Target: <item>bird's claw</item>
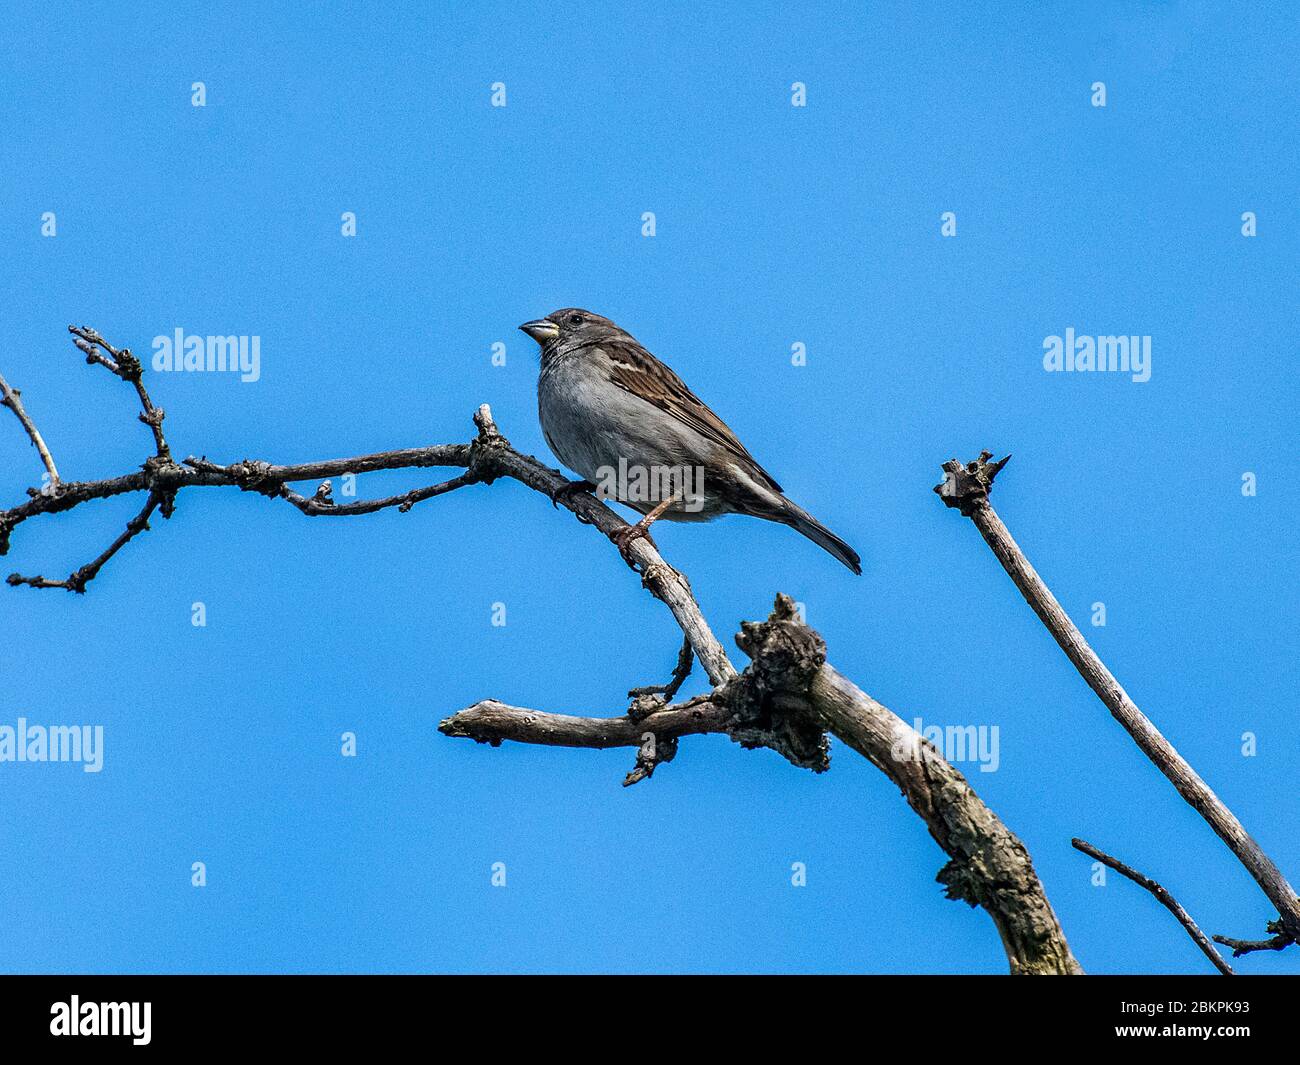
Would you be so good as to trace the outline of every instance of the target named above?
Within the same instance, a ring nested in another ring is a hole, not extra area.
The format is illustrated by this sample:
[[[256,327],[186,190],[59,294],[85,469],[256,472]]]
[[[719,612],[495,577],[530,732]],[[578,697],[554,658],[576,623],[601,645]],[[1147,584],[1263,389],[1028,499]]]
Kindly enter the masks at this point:
[[[573,495],[584,492],[593,492],[597,486],[584,478],[569,482],[557,489],[550,496],[553,506],[558,508],[560,503],[568,501]]]
[[[568,505],[572,497],[577,494],[593,492],[597,486],[584,478],[569,482],[557,489],[550,496],[553,507],[557,508],[562,502]],[[576,510],[573,513],[580,523],[591,524],[591,520]]]
[[[630,546],[635,540],[644,538],[658,552],[657,546],[649,531],[649,524],[644,519],[638,523],[620,528],[609,534],[610,539],[615,545],[626,562],[631,566],[635,566],[635,561],[629,553]]]

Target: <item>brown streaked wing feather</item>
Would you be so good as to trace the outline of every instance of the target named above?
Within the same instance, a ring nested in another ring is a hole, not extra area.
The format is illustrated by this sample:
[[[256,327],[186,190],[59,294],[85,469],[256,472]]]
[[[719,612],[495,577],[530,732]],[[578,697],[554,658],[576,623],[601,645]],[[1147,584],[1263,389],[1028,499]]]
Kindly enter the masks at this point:
[[[753,458],[722,419],[694,394],[673,370],[657,359],[637,343],[628,339],[616,338],[599,343],[612,360],[612,381],[619,387],[664,411],[729,451],[773,490],[782,492],[780,485]]]

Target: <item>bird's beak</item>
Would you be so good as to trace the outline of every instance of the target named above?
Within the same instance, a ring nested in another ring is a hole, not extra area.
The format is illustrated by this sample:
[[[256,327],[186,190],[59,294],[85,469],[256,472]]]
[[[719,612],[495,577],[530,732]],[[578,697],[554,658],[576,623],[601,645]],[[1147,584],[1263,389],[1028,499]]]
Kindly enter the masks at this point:
[[[542,346],[559,336],[559,325],[547,319],[540,319],[527,322],[517,328],[526,333]]]

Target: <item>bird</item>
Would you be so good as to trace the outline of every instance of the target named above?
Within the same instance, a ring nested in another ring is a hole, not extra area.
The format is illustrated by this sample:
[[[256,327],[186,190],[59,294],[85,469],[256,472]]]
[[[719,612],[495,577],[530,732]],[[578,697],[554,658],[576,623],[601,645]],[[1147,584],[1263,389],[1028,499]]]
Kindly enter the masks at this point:
[[[729,513],[746,514],[789,526],[823,548],[856,574],[861,574],[861,559],[852,547],[784,495],[780,484],[758,463],[721,418],[689,389],[677,374],[610,319],[580,308],[565,308],[518,326],[540,346],[538,389],[539,420],[547,444],[563,464],[582,476],[560,491],[595,490],[600,498],[614,498],[645,516],[614,539],[625,555],[629,541],[649,534],[650,525],[660,519],[687,522],[707,521]]]

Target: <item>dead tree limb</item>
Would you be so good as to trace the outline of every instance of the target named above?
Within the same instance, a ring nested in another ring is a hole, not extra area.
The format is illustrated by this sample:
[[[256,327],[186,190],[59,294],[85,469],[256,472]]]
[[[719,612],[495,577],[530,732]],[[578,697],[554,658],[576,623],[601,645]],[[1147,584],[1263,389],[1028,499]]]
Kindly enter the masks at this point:
[[[1232,851],[1280,913],[1281,930],[1294,940],[1300,933],[1300,900],[1286,878],[1234,815],[1136,705],[1092,649],[1022,551],[988,501],[994,479],[1011,456],[990,464],[991,453],[984,451],[976,461],[963,464],[954,459],[941,465],[946,479],[934,489],[946,504],[971,519],[1023,596],[1090,687],[1144,753]]]
[[[162,430],[164,411],[155,407],[143,383],[143,365],[128,349],[115,349],[95,329],[84,326],[69,326],[69,331],[73,336],[75,345],[85,354],[87,364],[100,364],[125,382],[130,383],[136,392],[142,409],[138,417],[140,421],[150,427],[155,441],[156,456],[160,461],[170,462],[171,454]]]
[[[628,717],[596,719],[557,715],[485,700],[441,722],[442,733],[496,745],[504,740],[585,748],[641,746],[647,733],[673,742],[688,734],[723,733],[746,747],[772,747],[794,764],[822,772],[830,759],[822,730],[830,731],[884,772],[896,785],[950,859],[937,876],[948,896],[985,909],[997,927],[1013,974],[1078,974],[1083,971],[1073,956],[1023,844],[978,797],[962,774],[908,724],[854,685],[825,661],[826,649],[821,637],[798,620],[792,600],[779,595],[772,615],[763,623],[744,623],[736,642],[752,661],[743,674],[705,696],[652,713],[637,722]]]
[[[176,464],[162,431],[163,411],[154,406],[142,381],[142,368],[127,349],[114,349],[94,329],[69,327],[89,363],[102,365],[135,388],[144,420],[154,433],[155,452],[139,470],[95,482],[60,482],[47,492],[29,490],[28,501],[0,513],[0,555],[8,552],[12,530],[35,516],[65,512],[92,500],[146,491],[146,506],[106,551],[63,582],[12,575],[8,583],[81,591],[118,550],[145,528],[155,508],[168,518],[182,489],[227,486],[286,501],[308,517],[364,515],[392,507],[406,513],[417,502],[464,487],[508,476],[549,497],[612,540],[648,590],[668,606],[686,638],[670,684],[633,690],[633,712],[604,720],[549,714],[486,700],[442,722],[441,732],[497,745],[503,740],[594,748],[632,746],[638,749],[636,764],[625,783],[635,783],[672,758],[681,735],[723,732],[744,747],[769,747],[799,766],[823,772],[829,765],[828,729],[881,768],[898,786],[950,859],[938,876],[949,897],[984,907],[998,928],[1013,974],[1071,974],[1083,971],[1071,953],[1024,846],[977,797],[963,776],[914,730],[827,665],[823,640],[796,618],[792,602],[782,595],[769,621],[745,625],[736,641],[753,662],[740,676],[706,622],[684,576],[668,565],[647,538],[621,544],[627,523],[590,493],[578,491],[558,472],[511,448],[484,404],[474,418],[479,433],[471,443],[430,446],[294,465],[277,465],[247,459],[224,465],[197,457]],[[338,505],[327,482],[308,498],[288,487],[291,483],[351,473],[436,466],[459,467],[465,472],[440,483],[382,499]],[[700,661],[714,689],[708,694],[667,706],[689,672],[692,658]],[[40,437],[25,412],[18,416],[33,443]]]
[[[57,490],[59,483],[59,475],[53,458],[43,438],[23,407],[18,390],[12,388],[2,376],[0,376],[0,404],[13,412],[26,432],[32,444],[37,450],[49,478],[48,491]]]
[[[0,512],[0,555],[8,553],[13,530],[32,517],[68,511],[88,501],[147,491],[150,503],[102,554],[63,580],[12,573],[6,582],[38,588],[61,588],[81,593],[113,554],[146,527],[153,508],[170,518],[179,491],[196,487],[234,487],[287,502],[308,516],[357,516],[392,507],[404,513],[416,503],[476,483],[490,484],[499,477],[509,477],[547,496],[614,541],[630,525],[590,493],[563,492],[570,482],[559,472],[512,448],[497,428],[486,403],[473,416],[479,433],[471,443],[429,446],[293,465],[278,465],[247,459],[224,465],[193,457],[176,464],[162,430],[164,412],[154,404],[143,383],[143,366],[128,349],[116,349],[91,327],[69,326],[75,342],[90,364],[100,365],[133,386],[141,405],[140,419],[154,432],[155,453],[136,471],[94,482],[61,482],[51,473],[52,484],[43,490],[29,489],[27,502]],[[695,601],[685,576],[668,565],[649,541],[641,537],[620,550],[628,563],[641,574],[643,586],[669,607],[713,685],[721,684],[736,673]],[[443,482],[384,499],[337,505],[324,484],[309,498],[289,487],[294,482],[375,471],[429,467],[462,467],[466,472]],[[14,411],[34,444],[41,436],[13,390],[5,384],[3,405]],[[36,445],[48,470],[54,465],[42,443]]]
[[[1212,937],[1214,941],[1231,948],[1234,958],[1260,951],[1280,951],[1296,942],[1293,936],[1279,931],[1280,922],[1269,922],[1268,930],[1278,932],[1269,939],[1252,941],[1237,939],[1217,934]]]
[[[1150,892],[1182,925],[1197,946],[1223,975],[1234,975],[1233,971],[1211,944],[1195,922],[1181,905],[1162,885],[1083,840],[1075,838],[1071,841],[1074,848],[1092,857]]]

